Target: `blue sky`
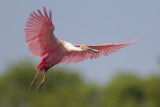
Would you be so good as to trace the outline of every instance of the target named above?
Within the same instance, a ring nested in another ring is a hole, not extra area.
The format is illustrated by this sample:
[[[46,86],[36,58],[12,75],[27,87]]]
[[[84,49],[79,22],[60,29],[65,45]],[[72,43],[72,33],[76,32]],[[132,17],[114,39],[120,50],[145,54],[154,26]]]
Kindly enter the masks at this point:
[[[118,69],[123,69],[134,70],[126,72],[140,75],[145,77],[154,74],[160,74],[156,71],[158,68],[157,59],[160,54],[160,41],[159,43],[160,37],[160,1],[158,0],[93,0],[37,0],[0,0],[0,14],[1,12],[0,21],[0,47],[1,51],[0,60],[0,68],[1,72],[12,62],[28,57],[33,60],[35,60],[36,64],[40,63],[41,58],[37,57],[31,55],[26,46],[24,38],[24,33],[25,23],[31,12],[38,9],[42,10],[43,6],[46,6],[47,10],[51,9],[53,13],[53,22],[55,26],[55,34],[58,39],[68,41],[74,44],[90,44],[113,43],[121,43],[130,41],[137,38],[142,38],[139,40],[140,44],[133,46],[128,47],[110,55],[106,57],[101,56],[101,57],[95,60],[89,60],[79,63],[75,64],[67,65],[60,64],[59,66],[71,67],[75,69],[80,69],[79,73],[87,79],[100,82],[108,81],[112,79],[112,77],[119,73]]]

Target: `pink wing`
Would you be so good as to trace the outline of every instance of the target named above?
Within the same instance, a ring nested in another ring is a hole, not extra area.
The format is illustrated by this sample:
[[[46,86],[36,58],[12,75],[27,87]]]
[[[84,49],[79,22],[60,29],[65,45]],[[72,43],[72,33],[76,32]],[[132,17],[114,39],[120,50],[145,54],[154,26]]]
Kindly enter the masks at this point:
[[[57,47],[59,42],[54,35],[53,32],[55,28],[53,24],[52,23],[52,14],[50,9],[49,12],[49,17],[48,15],[45,7],[43,7],[44,15],[42,14],[40,10],[38,10],[38,14],[37,15],[34,11],[31,15],[30,13],[30,19],[29,17],[27,23],[26,21],[26,25],[25,34],[26,34],[25,39],[29,49],[32,54],[36,56],[40,56],[42,57],[49,52],[53,50]]]
[[[86,45],[89,47],[94,49],[99,50],[99,53],[95,53],[90,50],[81,52],[77,52],[73,51],[69,52],[68,53],[63,59],[61,62],[64,63],[68,64],[73,63],[75,63],[83,61],[89,58],[91,59],[96,58],[97,58],[103,54],[104,56],[108,56],[108,55],[121,49],[122,48],[123,48],[130,45],[136,44],[137,43],[133,41],[135,41],[139,39],[139,38],[130,42],[119,44],[112,44],[112,43],[97,45]],[[74,46],[78,47],[81,45],[76,45]]]

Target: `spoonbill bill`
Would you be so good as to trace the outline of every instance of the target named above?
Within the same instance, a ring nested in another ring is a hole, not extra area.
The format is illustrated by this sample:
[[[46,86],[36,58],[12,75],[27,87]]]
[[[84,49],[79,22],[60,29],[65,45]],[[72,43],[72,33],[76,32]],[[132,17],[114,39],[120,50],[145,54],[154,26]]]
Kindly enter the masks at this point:
[[[79,44],[74,45],[66,41],[60,40],[58,40],[55,36],[53,32],[55,29],[55,27],[53,23],[52,22],[52,13],[50,9],[49,11],[49,15],[48,15],[45,7],[43,7],[43,9],[44,15],[38,8],[38,13],[36,13],[33,11],[30,15],[27,22],[26,21],[25,36],[26,34],[25,39],[30,52],[35,56],[39,56],[43,58],[42,59],[40,63],[36,68],[37,69],[37,73],[35,77],[31,83],[30,82],[29,89],[30,89],[36,80],[40,72],[44,73],[44,75],[43,80],[39,83],[38,90],[40,94],[41,88],[42,88],[46,77],[46,73],[48,69],[57,64],[61,63],[65,63],[67,64],[80,62],[85,60],[89,58],[92,59],[97,58],[102,55],[107,56],[112,53],[115,52],[120,49],[130,45],[136,44],[136,42],[135,41],[139,39],[139,38],[129,42],[118,44],[109,43],[105,44],[91,45],[77,45]]]

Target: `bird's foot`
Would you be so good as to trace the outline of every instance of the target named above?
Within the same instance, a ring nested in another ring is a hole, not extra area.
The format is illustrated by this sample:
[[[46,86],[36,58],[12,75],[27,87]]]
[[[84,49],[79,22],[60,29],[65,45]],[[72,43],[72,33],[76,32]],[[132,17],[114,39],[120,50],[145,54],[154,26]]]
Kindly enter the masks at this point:
[[[44,84],[44,81],[43,81],[39,83],[38,89],[39,95]]]
[[[29,90],[30,90],[32,86],[35,82],[38,76],[41,69],[40,67],[40,69],[37,73],[35,77],[32,82],[31,82],[29,86]]]
[[[29,87],[29,91],[33,85],[34,84],[36,80],[35,79],[30,83]]]

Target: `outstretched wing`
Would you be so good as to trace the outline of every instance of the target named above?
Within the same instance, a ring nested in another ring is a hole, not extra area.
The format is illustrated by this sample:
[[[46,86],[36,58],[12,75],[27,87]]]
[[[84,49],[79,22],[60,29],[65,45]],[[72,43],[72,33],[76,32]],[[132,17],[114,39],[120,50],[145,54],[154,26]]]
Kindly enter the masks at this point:
[[[30,19],[29,17],[27,23],[26,21],[26,25],[25,34],[26,34],[25,39],[29,49],[32,54],[36,56],[40,56],[42,57],[50,51],[54,50],[58,45],[59,41],[60,40],[57,40],[53,33],[53,32],[55,28],[53,24],[52,23],[52,14],[50,9],[49,12],[49,17],[48,15],[45,7],[43,7],[44,15],[42,14],[40,10],[38,10],[38,14],[37,15],[34,11],[31,15],[30,13]]]
[[[108,56],[108,55],[121,49],[121,48],[125,48],[127,46],[132,45],[137,43],[133,41],[135,41],[139,39],[138,37],[138,39],[125,43],[117,44],[107,43],[109,44],[94,45],[86,45],[89,47],[93,49],[99,50],[99,53],[95,53],[90,50],[87,51],[79,52],[74,51],[68,52],[68,54],[63,58],[64,59],[60,62],[68,64],[73,63],[75,63],[83,61],[89,58],[91,59],[96,58],[97,58],[103,54],[104,56]],[[78,47],[81,45],[76,45],[74,46]]]

